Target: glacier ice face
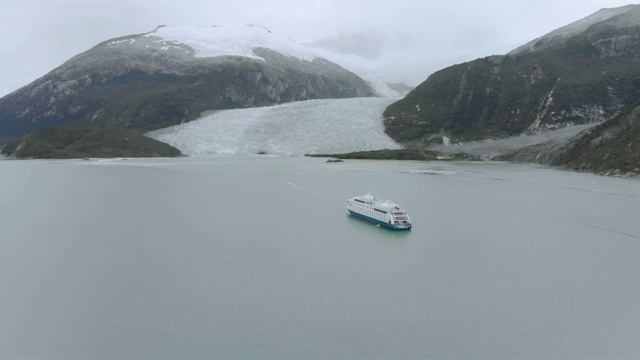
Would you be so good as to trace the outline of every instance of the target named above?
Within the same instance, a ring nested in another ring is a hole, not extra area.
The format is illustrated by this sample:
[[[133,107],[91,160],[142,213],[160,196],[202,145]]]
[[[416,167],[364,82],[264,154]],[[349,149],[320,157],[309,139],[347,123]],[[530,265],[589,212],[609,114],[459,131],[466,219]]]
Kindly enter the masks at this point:
[[[186,154],[192,155],[203,154],[249,154],[264,153],[285,156],[301,156],[307,154],[324,154],[383,149],[398,149],[402,147],[385,134],[382,119],[382,111],[398,98],[354,98],[347,99],[313,100],[266,107],[220,111],[202,117],[192,122],[150,132],[148,136],[176,147]]]

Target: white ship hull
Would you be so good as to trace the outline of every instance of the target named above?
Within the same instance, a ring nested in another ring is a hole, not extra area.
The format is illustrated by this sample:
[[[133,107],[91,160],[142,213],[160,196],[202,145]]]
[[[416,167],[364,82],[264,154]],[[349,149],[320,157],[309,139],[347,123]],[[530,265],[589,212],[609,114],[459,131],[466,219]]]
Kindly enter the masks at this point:
[[[347,200],[347,208],[351,215],[372,223],[396,230],[410,230],[412,226],[407,210],[399,205],[389,201],[384,202],[376,198],[369,194],[356,197]]]

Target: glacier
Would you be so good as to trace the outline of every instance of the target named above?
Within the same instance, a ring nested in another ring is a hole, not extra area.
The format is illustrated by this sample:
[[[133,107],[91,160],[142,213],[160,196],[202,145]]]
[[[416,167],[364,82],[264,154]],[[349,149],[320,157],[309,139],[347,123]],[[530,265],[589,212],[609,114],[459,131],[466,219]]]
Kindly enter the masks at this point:
[[[265,107],[218,111],[204,114],[201,118],[190,122],[150,132],[145,135],[158,140],[170,144],[188,155],[213,154],[255,154],[260,153],[283,156],[302,156],[306,154],[325,154],[384,149],[398,149],[402,147],[384,133],[382,114],[385,108],[399,98],[381,98],[363,98],[312,100]]]

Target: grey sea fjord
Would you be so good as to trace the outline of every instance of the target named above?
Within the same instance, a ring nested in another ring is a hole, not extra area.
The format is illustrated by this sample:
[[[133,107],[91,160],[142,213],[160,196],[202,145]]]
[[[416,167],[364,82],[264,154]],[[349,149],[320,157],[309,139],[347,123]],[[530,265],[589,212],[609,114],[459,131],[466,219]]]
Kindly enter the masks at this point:
[[[0,358],[554,358],[639,358],[640,250],[640,189],[638,181],[563,171],[529,165],[429,162],[361,161],[326,163],[324,159],[299,157],[202,155],[175,159],[132,159],[0,162],[0,289]],[[345,199],[370,192],[408,207],[414,226],[410,232],[391,231],[349,217]]]

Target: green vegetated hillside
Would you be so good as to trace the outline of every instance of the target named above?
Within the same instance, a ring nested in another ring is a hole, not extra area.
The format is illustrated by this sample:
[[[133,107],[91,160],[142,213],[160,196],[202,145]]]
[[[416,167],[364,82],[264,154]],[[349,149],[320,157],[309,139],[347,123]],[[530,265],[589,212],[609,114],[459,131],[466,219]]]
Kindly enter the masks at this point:
[[[433,74],[403,99],[389,106],[384,113],[386,132],[395,139],[406,144],[419,145],[437,141],[446,136],[456,141],[464,141],[508,136],[577,124],[602,121],[613,116],[626,107],[640,100],[640,22],[622,22],[613,16],[581,31],[564,36],[563,41],[556,41],[550,46],[504,56],[493,56],[449,67]],[[639,6],[626,7],[618,16],[638,17]]]
[[[601,124],[578,135],[567,142],[555,141],[522,149],[501,159],[516,161],[529,161],[604,174],[640,176],[640,123],[637,119],[639,110],[635,107],[640,101],[640,5],[630,5],[624,7],[601,10],[586,18],[556,30],[519,48],[504,56],[493,56],[449,67],[433,74],[403,99],[389,106],[384,113],[385,131],[396,140],[414,147],[420,147],[439,142],[445,137],[454,142],[528,134],[579,124],[601,122]]]
[[[570,48],[520,56],[494,56],[451,67],[434,74],[405,98],[389,106],[384,113],[386,132],[396,140],[407,143],[414,142],[427,143],[440,138],[444,135],[459,141],[463,141],[510,136],[541,129],[549,129],[604,120],[640,98],[640,62],[635,58],[624,58],[602,57],[592,49],[582,49],[579,53]]]
[[[182,155],[179,150],[169,145],[125,129],[114,127],[51,127],[32,132],[16,139],[2,149],[2,154],[22,159],[26,158],[41,159],[105,158],[124,157],[174,157]]]

